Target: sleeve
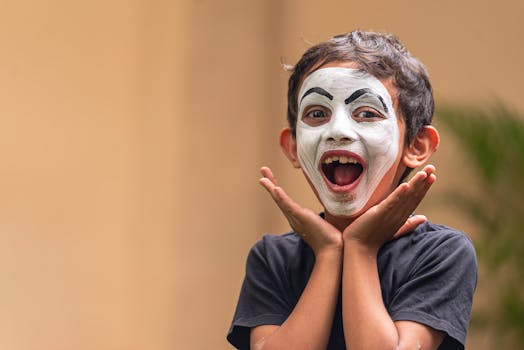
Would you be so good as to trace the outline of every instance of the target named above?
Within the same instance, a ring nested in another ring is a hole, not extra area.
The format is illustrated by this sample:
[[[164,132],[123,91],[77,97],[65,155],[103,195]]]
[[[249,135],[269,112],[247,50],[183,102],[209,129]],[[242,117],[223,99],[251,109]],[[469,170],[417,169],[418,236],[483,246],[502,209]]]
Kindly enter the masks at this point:
[[[444,234],[446,238],[439,240],[437,244],[431,246],[421,255],[412,269],[406,282],[401,285],[395,293],[388,309],[393,321],[406,320],[417,322],[446,333],[445,338],[439,349],[464,349],[472,304],[473,295],[477,281],[477,263],[475,251],[471,242],[464,234],[457,234],[449,235]]]
[[[251,250],[247,259],[245,275],[233,320],[226,339],[234,346],[239,349],[250,349],[250,328],[261,325],[280,325],[286,320],[290,312],[289,305],[282,294],[280,286],[281,282],[275,267],[278,263],[268,263],[264,240],[258,242]]]

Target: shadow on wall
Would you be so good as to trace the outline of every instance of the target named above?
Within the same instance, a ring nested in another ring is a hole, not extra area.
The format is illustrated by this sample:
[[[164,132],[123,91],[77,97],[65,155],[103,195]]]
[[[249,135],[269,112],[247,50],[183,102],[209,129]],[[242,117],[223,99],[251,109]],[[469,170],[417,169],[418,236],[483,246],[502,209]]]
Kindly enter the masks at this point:
[[[524,225],[524,118],[515,111],[499,103],[495,103],[491,107],[482,109],[468,106],[447,105],[437,111],[439,119],[450,134],[457,139],[460,149],[469,161],[476,174],[479,181],[470,194],[457,188],[445,194],[446,204],[455,206],[478,224],[479,231],[474,239],[479,261],[479,279],[476,298],[472,316],[471,334],[487,334],[492,346],[502,346],[506,348],[524,348],[524,295],[521,288],[524,284],[524,274],[522,268],[524,264],[524,236],[521,231]]]

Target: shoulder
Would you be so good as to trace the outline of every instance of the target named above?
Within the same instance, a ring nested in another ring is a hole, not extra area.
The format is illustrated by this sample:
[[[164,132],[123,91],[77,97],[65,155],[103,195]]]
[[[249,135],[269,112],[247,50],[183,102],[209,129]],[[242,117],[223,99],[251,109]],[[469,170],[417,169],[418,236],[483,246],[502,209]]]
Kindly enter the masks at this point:
[[[379,255],[379,266],[384,302],[393,320],[407,320],[423,324],[447,334],[445,342],[465,344],[473,296],[477,281],[477,261],[474,247],[468,236],[459,230],[443,225],[426,222],[418,227],[411,233],[389,242],[383,246]],[[463,348],[461,344],[458,348]]]
[[[288,260],[292,258],[295,258],[306,253],[309,247],[297,234],[293,232],[278,235],[274,234],[264,234],[262,238],[255,243],[251,249],[250,254],[252,254],[265,257],[267,259]]]
[[[458,265],[471,267],[471,265],[475,265],[476,271],[476,255],[474,246],[470,238],[463,232],[448,226],[426,222],[418,227],[410,237],[411,244],[418,246],[421,254],[426,257],[439,258],[439,260],[453,261],[458,260]]]
[[[259,253],[264,254],[279,252],[284,252],[291,251],[298,248],[301,243],[301,239],[297,234],[293,232],[283,234],[279,235],[271,234],[264,234],[262,238],[255,243],[251,250]]]
[[[470,238],[463,232],[448,226],[437,224],[428,221],[418,226],[411,234],[403,236],[384,245],[381,253],[384,255],[394,255],[401,254],[406,257],[417,260],[423,259],[429,256],[440,256],[447,259],[451,258],[455,258],[459,255],[463,257],[467,256],[476,261],[476,256],[474,247]]]
[[[442,280],[444,284],[451,279],[460,279],[463,287],[473,291],[477,283],[477,272],[478,268],[475,250],[471,240],[465,233],[447,226],[427,222],[418,226],[412,233],[389,242],[382,247],[378,257],[378,266],[381,277],[383,288],[389,287],[393,289],[400,288],[403,284],[415,280],[422,279],[427,283],[437,283]]]
[[[418,227],[413,234],[408,237],[411,245],[417,256],[420,263],[413,267],[420,267],[424,266],[435,267],[439,266],[443,269],[449,269],[460,273],[460,270],[464,270],[466,274],[471,275],[470,280],[474,280],[476,285],[477,259],[473,243],[469,237],[463,232],[448,226],[426,222]]]
[[[315,259],[314,254],[310,247],[297,235],[293,232],[281,235],[264,235],[259,241],[255,243],[248,256],[246,267],[246,279],[257,283],[263,280],[279,289],[281,293],[286,295],[292,305],[296,301],[305,287],[309,278],[314,265]]]
[[[473,247],[471,240],[465,233],[461,231],[451,227],[445,225],[433,223],[427,220],[426,222],[418,226],[415,230],[410,236],[413,241],[429,242],[433,242],[437,244],[447,243],[450,244],[466,245],[467,246]]]
[[[254,263],[262,263],[271,268],[277,268],[279,267],[287,269],[296,265],[301,265],[310,260],[314,257],[313,253],[308,245],[294,232],[290,232],[282,235],[266,234],[258,241],[252,247],[248,256],[248,265]]]

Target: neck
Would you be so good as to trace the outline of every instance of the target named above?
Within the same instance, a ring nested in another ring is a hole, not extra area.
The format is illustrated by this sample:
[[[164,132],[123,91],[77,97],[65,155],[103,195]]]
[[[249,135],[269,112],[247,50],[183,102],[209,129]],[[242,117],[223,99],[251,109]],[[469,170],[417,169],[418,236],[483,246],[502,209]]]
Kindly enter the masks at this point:
[[[346,217],[334,216],[328,212],[326,210],[325,215],[325,220],[335,227],[341,232],[342,232],[359,216],[351,217]]]

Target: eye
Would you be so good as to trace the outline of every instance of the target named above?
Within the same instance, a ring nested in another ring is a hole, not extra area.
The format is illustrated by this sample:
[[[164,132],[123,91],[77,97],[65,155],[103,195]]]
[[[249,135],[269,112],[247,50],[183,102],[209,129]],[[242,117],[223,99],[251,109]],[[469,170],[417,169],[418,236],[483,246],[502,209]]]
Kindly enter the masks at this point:
[[[374,121],[384,119],[384,116],[375,110],[371,108],[367,107],[368,108],[361,108],[356,110],[353,115],[355,119],[362,121]]]
[[[311,126],[318,126],[323,124],[329,121],[331,114],[330,109],[320,106],[312,106],[305,110],[302,119],[305,123]]]
[[[319,109],[315,109],[310,111],[306,114],[306,117],[317,119],[320,118],[325,118],[326,116],[326,115],[325,111]]]

